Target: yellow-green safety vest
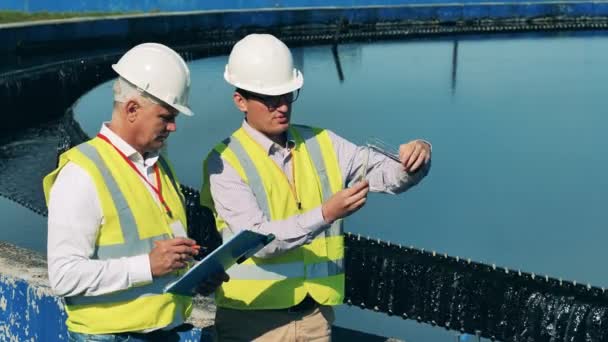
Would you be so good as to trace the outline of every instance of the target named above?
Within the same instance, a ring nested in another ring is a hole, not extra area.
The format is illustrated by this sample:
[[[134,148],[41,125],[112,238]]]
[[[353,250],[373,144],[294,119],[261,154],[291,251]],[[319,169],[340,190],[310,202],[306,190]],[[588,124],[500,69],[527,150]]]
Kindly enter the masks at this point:
[[[233,266],[227,271],[231,279],[216,290],[216,305],[236,309],[276,309],[285,308],[298,304],[308,294],[322,305],[335,305],[343,303],[344,291],[344,243],[342,220],[337,220],[310,243],[270,258],[253,257],[241,264]],[[297,214],[303,213],[319,206],[343,187],[342,177],[333,145],[326,130],[292,124],[288,132],[295,141],[295,146],[292,150],[292,161],[295,174],[295,187],[300,203],[299,208],[295,195],[285,174],[268,155],[266,151],[241,128],[230,137],[217,145],[211,153],[217,153],[238,172],[240,176],[251,188],[261,209],[269,220],[282,220]],[[215,215],[217,227],[225,241],[232,235],[226,224],[214,209],[209,187],[209,176],[205,161],[203,189],[201,193],[201,204],[211,208]]]
[[[174,238],[170,224],[176,220],[180,220],[183,227],[187,227],[184,199],[171,166],[162,156],[158,159],[163,197],[171,209],[173,218],[169,218],[164,209],[156,202],[138,175],[111,145],[99,138],[94,138],[71,149],[60,156],[58,168],[45,177],[43,183],[46,200],[48,204],[51,189],[61,169],[69,162],[75,163],[87,172],[93,180],[99,199],[104,219],[99,229],[94,252],[89,258],[102,260],[148,254],[154,246],[154,241]],[[191,297],[180,296],[172,294],[163,294],[162,289],[178,276],[180,272],[175,272],[162,277],[155,278],[153,282],[125,290],[97,296],[78,295],[65,298],[67,317],[66,325],[70,331],[89,334],[103,334],[145,330],[164,327],[186,319],[190,314],[192,307]]]

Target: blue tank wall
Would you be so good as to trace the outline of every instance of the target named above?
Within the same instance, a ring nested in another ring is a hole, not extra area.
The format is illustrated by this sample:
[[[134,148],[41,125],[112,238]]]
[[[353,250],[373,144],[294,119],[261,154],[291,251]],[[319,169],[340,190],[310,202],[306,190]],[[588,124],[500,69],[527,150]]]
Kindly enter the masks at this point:
[[[146,12],[155,11],[169,12],[174,11],[188,11],[230,9],[277,8],[320,7],[348,7],[404,5],[413,4],[464,3],[522,3],[522,0],[503,0],[498,2],[483,0],[461,0],[452,2],[443,0],[322,0],[147,0],[143,1],[121,0],[2,0],[0,4],[0,9],[30,12],[69,12],[94,11],[98,12],[131,11],[142,11]],[[551,0],[535,0],[530,3],[555,2]],[[584,0],[575,0],[569,2],[587,2]]]
[[[59,341],[67,341],[64,322],[65,314],[60,300],[48,294],[49,290],[30,284],[23,280],[0,274],[0,340],[5,341],[47,341],[50,336]]]
[[[65,323],[66,315],[60,299],[49,294],[49,288],[33,285],[23,280],[0,275],[0,340],[5,341],[68,341]],[[180,333],[181,341],[211,341],[211,336],[202,334],[200,327],[189,331]]]
[[[264,28],[310,24],[334,24],[338,21],[344,20],[356,24],[409,21],[450,22],[477,20],[487,18],[499,19],[504,18],[530,19],[540,17],[608,17],[608,1],[571,1],[557,2],[541,1],[531,2],[511,1],[500,3],[447,3],[439,4],[353,7],[355,8],[341,7],[272,9],[217,11],[207,11],[191,13],[170,14],[164,13],[83,20],[73,19],[59,22],[23,23],[0,25],[0,52],[10,52],[36,47],[52,46],[60,42],[90,41],[96,39],[115,41],[125,41],[130,38],[155,39],[168,36],[172,33],[205,32],[220,28],[224,30],[234,30],[250,27]]]
[[[2,270],[0,277],[0,341],[27,341],[36,342],[51,341],[55,342],[68,341],[65,322],[66,316],[61,299],[53,295],[47,284],[46,273],[46,266],[42,257],[31,252],[0,242],[0,263]],[[208,331],[196,327],[188,331],[180,332],[180,341],[212,341]],[[31,264],[32,259],[38,264],[34,268]]]

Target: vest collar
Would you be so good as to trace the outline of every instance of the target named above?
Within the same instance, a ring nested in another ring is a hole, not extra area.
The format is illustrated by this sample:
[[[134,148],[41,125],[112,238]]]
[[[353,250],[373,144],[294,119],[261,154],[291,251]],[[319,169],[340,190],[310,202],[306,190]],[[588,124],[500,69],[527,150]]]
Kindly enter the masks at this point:
[[[274,152],[286,148],[283,146],[281,146],[275,143],[265,135],[252,127],[244,119],[242,127],[245,131],[253,140],[259,144],[268,155],[270,155]],[[295,146],[295,138],[291,134],[290,129],[287,132],[287,147],[292,150]]]

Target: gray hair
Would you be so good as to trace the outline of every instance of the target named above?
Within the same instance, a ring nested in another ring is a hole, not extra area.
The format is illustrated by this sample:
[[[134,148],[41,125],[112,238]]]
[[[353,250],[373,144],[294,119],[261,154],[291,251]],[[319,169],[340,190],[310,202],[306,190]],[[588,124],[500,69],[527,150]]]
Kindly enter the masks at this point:
[[[159,103],[144,91],[122,77],[118,77],[114,83],[113,88],[114,101],[122,103],[126,102],[134,98],[140,98],[144,99],[153,103]]]

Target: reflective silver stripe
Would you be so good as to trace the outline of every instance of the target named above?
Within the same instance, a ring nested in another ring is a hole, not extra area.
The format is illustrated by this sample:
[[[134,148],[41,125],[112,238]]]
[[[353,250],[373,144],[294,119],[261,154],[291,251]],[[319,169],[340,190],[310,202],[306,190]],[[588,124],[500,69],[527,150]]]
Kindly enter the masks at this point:
[[[97,258],[101,260],[123,257],[128,256],[132,256],[144,254],[148,254],[154,246],[154,241],[166,240],[171,238],[167,233],[162,235],[156,236],[138,241],[138,245],[137,248],[142,252],[138,253],[133,253],[133,250],[137,247],[131,247],[131,245],[123,244],[97,246]]]
[[[343,221],[341,218],[340,220],[334,221],[330,227],[325,231],[325,235],[326,237],[339,236],[343,235]]]
[[[227,273],[230,275],[231,279],[240,280],[282,280],[288,278],[303,278],[306,276],[307,279],[321,278],[336,275],[343,273],[343,259],[331,261],[305,265],[303,262],[298,262],[278,264],[264,264],[260,265],[246,264],[237,264],[228,269]]]
[[[293,129],[298,132],[304,141],[310,157],[312,160],[321,183],[323,198],[323,202],[327,201],[332,195],[331,187],[329,181],[319,141],[316,139],[316,135],[314,131],[311,127],[303,126],[294,126]]]
[[[261,265],[245,264],[236,264],[229,268],[227,272],[231,279],[240,280],[282,280],[288,278],[303,278],[305,275],[304,263],[298,262],[282,264],[265,264]]]
[[[84,305],[100,303],[117,303],[134,300],[143,297],[163,294],[163,290],[168,284],[177,279],[177,277],[173,275],[169,275],[158,278],[155,278],[152,283],[143,286],[131,288],[127,290],[115,292],[103,295],[93,296],[82,296],[66,297],[65,300],[67,305]]]
[[[149,252],[153,243],[150,239],[141,240],[139,234],[135,220],[134,215],[116,181],[99,153],[95,147],[88,143],[77,145],[77,149],[94,163],[102,176],[103,180],[107,187],[118,212],[117,212],[124,239],[124,244],[109,246],[97,246],[94,257],[102,260],[122,256],[131,256],[138,255]]]
[[[331,261],[320,263],[311,264],[307,265],[307,279],[322,278],[336,275],[344,273],[344,264],[343,259],[338,259],[340,260]]]
[[[272,218],[271,217],[269,208],[268,197],[264,188],[261,176],[255,166],[253,162],[243,146],[236,138],[230,137],[223,142],[234,152],[241,164],[248,178],[250,186],[256,198],[258,204],[268,219]]]
[[[324,161],[320,144],[315,132],[311,127],[298,125],[294,125],[293,128],[301,136],[304,141],[309,154],[312,160],[321,184],[323,197],[323,202],[327,201],[333,194],[331,188],[328,175],[327,174],[327,168]],[[338,220],[332,224],[330,228],[329,228],[324,231],[324,237],[338,236],[343,234],[343,229],[342,220]]]

